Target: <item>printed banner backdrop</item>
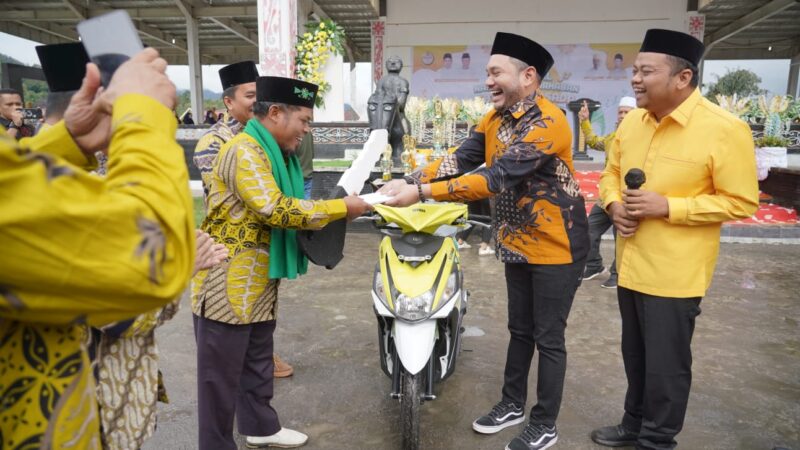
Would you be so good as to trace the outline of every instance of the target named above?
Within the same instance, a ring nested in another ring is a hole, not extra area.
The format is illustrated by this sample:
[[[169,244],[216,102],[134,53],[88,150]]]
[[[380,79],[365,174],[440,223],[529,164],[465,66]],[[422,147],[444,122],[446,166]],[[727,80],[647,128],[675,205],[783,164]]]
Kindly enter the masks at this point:
[[[633,61],[638,51],[640,43],[625,44],[588,44],[546,45],[547,50],[554,56],[555,64],[542,84],[542,93],[565,111],[567,102],[581,98],[588,98],[601,102],[602,108],[593,114],[592,122],[597,134],[607,134],[615,129],[617,104],[623,96],[633,96],[630,81]],[[468,46],[416,46],[413,50],[413,62],[410,89],[410,95],[428,98],[438,97],[463,99],[481,96],[488,100],[489,96],[484,83],[486,76],[486,66],[490,56],[491,46],[472,45]]]

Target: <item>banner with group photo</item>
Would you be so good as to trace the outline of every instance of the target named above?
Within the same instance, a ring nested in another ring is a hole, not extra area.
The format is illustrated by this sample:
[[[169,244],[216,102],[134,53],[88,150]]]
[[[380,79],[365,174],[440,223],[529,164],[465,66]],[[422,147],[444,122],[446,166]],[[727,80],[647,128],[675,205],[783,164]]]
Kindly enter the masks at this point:
[[[612,44],[586,44],[544,45],[554,58],[555,64],[542,83],[542,93],[565,111],[567,102],[581,98],[590,98],[599,102],[603,105],[592,117],[593,126],[598,134],[606,134],[614,130],[616,123],[616,112],[619,101],[623,96],[633,96],[630,82],[633,61],[641,44]],[[464,99],[480,96],[489,101],[489,93],[485,86],[486,68],[490,55],[491,45],[471,45],[467,46],[417,46],[413,48],[413,61],[410,88],[411,95],[427,98],[435,97]]]

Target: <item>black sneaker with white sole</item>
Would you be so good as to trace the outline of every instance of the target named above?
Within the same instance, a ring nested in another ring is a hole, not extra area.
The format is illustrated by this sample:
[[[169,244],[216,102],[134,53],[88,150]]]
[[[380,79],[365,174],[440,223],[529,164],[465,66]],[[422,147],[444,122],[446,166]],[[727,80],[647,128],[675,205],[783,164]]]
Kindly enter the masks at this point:
[[[597,277],[602,274],[605,270],[604,266],[596,267],[590,267],[586,266],[582,278],[583,281],[591,280]]]
[[[474,421],[472,425],[475,431],[484,434],[492,434],[500,431],[505,428],[521,423],[525,420],[525,415],[522,408],[511,402],[507,402],[501,401],[493,407],[490,412]]]
[[[547,427],[546,425],[529,422],[526,426],[521,434],[513,439],[505,448],[505,450],[544,450],[556,444],[558,437],[557,427]]]

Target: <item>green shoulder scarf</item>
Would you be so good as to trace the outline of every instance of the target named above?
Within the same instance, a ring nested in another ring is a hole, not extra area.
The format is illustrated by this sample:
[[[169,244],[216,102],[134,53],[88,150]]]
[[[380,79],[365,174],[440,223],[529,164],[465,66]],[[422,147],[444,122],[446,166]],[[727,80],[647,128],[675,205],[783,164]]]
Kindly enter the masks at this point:
[[[303,199],[304,189],[304,183],[302,171],[298,158],[294,155],[288,156],[288,167],[284,160],[283,154],[274,138],[269,132],[255,117],[249,121],[243,131],[256,140],[264,151],[271,163],[273,177],[284,196],[300,199]],[[283,278],[292,279],[306,273],[308,262],[306,256],[300,251],[297,241],[297,231],[275,227],[271,227],[271,235],[269,269],[269,279],[276,279]]]

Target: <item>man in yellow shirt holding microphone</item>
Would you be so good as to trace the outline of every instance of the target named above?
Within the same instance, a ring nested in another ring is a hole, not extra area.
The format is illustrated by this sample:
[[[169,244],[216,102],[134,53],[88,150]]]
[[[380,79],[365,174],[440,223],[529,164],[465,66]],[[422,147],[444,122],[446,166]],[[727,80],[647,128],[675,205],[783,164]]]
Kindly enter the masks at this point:
[[[677,445],[675,438],[682,428],[691,384],[691,340],[701,300],[710,285],[719,249],[721,222],[750,217],[758,207],[758,191],[753,143],[749,127],[742,121],[702,97],[698,88],[698,66],[705,49],[701,42],[685,33],[651,28],[647,33],[634,65],[632,83],[638,108],[630,112],[618,128],[600,184],[601,198],[617,229],[618,298],[622,321],[622,352],[628,383],[622,424],[595,429],[590,436],[594,442],[608,446],[634,446],[638,449],[671,449]],[[640,168],[644,176],[638,181],[628,172]]]

